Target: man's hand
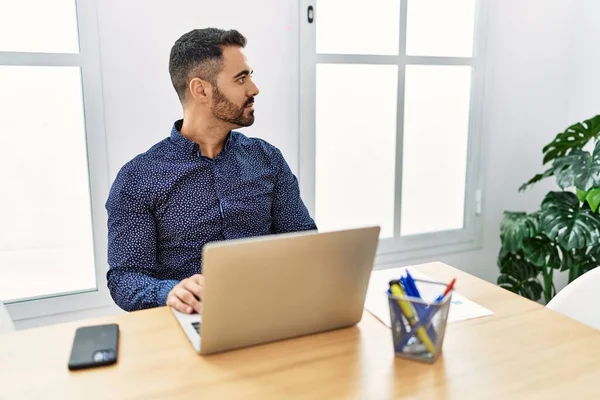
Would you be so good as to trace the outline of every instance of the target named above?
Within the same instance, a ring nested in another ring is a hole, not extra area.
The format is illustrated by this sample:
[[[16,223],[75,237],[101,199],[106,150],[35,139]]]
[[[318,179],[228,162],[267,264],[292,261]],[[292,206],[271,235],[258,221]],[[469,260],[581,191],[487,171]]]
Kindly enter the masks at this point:
[[[168,294],[166,304],[181,312],[188,314],[192,314],[193,312],[202,313],[202,302],[204,287],[204,277],[200,274],[196,274],[183,280],[172,289]]]

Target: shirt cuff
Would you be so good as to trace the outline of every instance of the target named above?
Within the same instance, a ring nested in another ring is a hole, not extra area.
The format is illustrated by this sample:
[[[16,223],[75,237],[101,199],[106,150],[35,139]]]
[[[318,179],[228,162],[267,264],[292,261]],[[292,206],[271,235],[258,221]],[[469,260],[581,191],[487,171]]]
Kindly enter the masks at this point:
[[[173,288],[175,286],[179,283],[179,281],[173,280],[163,280],[159,282],[157,291],[156,296],[157,306],[165,306],[167,297],[169,293]]]

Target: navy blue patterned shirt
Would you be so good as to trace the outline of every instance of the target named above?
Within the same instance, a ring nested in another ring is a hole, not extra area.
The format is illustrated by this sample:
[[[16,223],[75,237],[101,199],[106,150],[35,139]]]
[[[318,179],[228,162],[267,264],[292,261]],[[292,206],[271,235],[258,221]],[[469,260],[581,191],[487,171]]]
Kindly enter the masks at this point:
[[[228,136],[223,151],[213,159],[202,156],[198,145],[180,134],[182,119],[174,124],[170,137],[161,141],[123,166],[113,183],[106,205],[108,216],[108,262],[110,267],[107,274],[108,288],[116,304],[126,311],[131,311],[165,305],[168,293],[181,280],[201,271],[201,254],[203,246],[208,242],[298,231],[315,230],[316,226],[300,197],[297,180],[278,149],[261,139],[249,138],[233,130]]]

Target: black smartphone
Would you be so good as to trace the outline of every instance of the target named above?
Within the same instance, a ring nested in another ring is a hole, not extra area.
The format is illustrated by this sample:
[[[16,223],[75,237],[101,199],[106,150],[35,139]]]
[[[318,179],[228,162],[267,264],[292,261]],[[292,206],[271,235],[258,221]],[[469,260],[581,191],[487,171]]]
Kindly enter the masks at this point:
[[[117,362],[118,354],[119,330],[118,324],[101,325],[82,327],[77,329],[74,338],[68,365],[69,370],[75,370],[113,364]]]

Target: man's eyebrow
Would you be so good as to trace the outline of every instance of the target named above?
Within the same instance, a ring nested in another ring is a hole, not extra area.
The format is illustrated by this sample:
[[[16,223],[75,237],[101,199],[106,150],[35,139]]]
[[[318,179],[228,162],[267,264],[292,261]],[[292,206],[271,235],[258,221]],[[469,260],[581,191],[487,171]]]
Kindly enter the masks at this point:
[[[233,77],[234,80],[240,78],[240,77],[250,75],[253,71],[248,70],[244,70],[242,71]]]

